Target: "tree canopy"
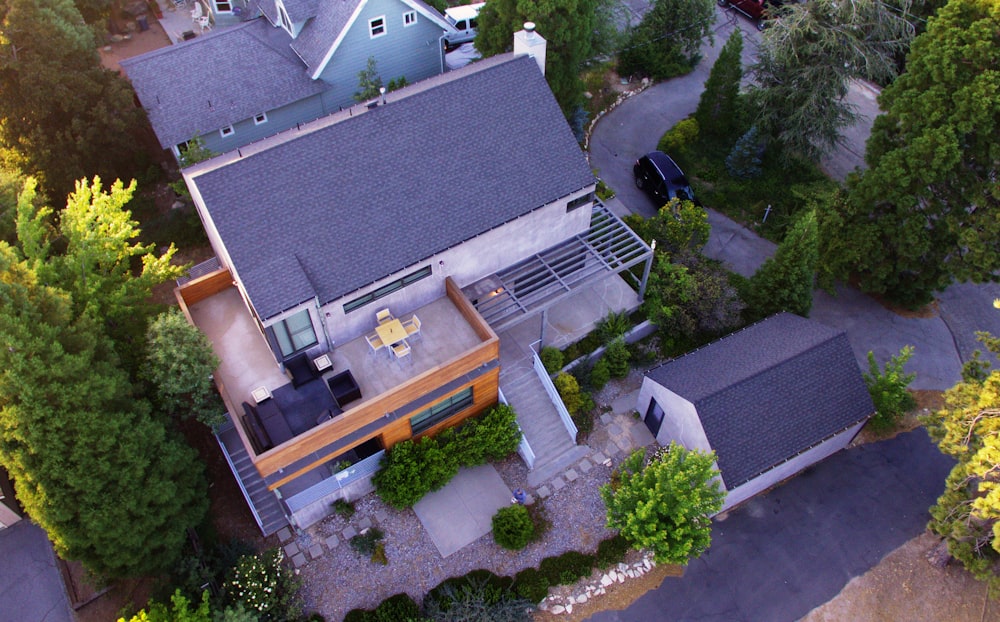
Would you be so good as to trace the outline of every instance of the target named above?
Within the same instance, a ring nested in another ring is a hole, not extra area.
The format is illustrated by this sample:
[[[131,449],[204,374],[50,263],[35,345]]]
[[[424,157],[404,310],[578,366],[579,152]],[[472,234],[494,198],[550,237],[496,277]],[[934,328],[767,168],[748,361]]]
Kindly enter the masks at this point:
[[[813,301],[813,290],[818,259],[818,246],[816,216],[814,210],[809,210],[800,215],[776,250],[775,255],[767,260],[750,279],[749,286],[748,304],[757,319],[782,311],[786,311],[808,317]]]
[[[99,323],[88,312],[78,313],[69,293],[44,283],[26,261],[20,260],[14,248],[0,242],[0,365],[5,371],[0,377],[0,461],[12,475],[18,499],[32,518],[45,529],[59,556],[80,561],[98,576],[113,578],[161,572],[177,559],[189,528],[199,524],[207,509],[202,470],[194,451],[170,435],[163,425],[151,418],[149,404],[134,394],[127,373],[117,367],[115,351]]]
[[[741,28],[735,28],[725,44],[711,70],[694,115],[701,133],[718,138],[727,138],[738,132],[741,125],[742,107],[739,95],[741,81],[743,76],[742,55],[743,41]]]
[[[878,101],[885,113],[876,118],[866,149],[867,172],[848,180],[848,197],[821,217],[821,258],[832,277],[854,277],[865,291],[881,294],[895,302],[916,308],[954,280],[979,282],[993,280],[1000,265],[1000,186],[998,179],[997,135],[1000,130],[1000,11],[1000,4],[989,0],[952,0],[929,23],[927,31],[914,40],[904,73],[883,91]]]
[[[840,138],[840,130],[856,120],[856,112],[846,100],[850,79],[857,77],[886,80],[895,74],[894,56],[900,50],[904,50],[911,40],[912,26],[905,16],[895,12],[878,0],[855,0],[851,3],[832,0],[811,0],[804,4],[791,3],[782,10],[781,19],[771,21],[763,34],[757,61],[751,69],[754,79],[749,92],[755,123],[764,134],[777,140],[787,151],[815,159],[835,146]]]
[[[654,0],[651,8],[636,27],[630,32],[619,55],[619,73],[647,75],[655,79],[664,79],[687,73],[696,64],[702,41],[709,35],[716,16],[713,0]]]
[[[711,517],[722,508],[725,494],[717,477],[714,452],[705,453],[698,450],[688,450],[672,441],[669,447],[661,448],[646,464],[644,450],[634,451],[623,463],[617,472],[618,479],[602,486],[600,492],[607,509],[607,528],[618,530],[633,547],[650,549],[658,563],[686,564],[707,550],[711,542]]]
[[[977,579],[989,582],[994,587],[1000,587],[1000,370],[995,370],[983,378],[966,374],[963,380],[945,394],[945,408],[923,419],[928,431],[943,453],[956,458],[958,462],[947,478],[944,492],[930,511],[932,518],[929,524],[930,529],[944,538],[950,553],[964,565]],[[993,353],[1000,353],[1000,346],[996,339],[980,334]]]
[[[142,149],[143,112],[134,104],[134,95],[128,83],[116,73],[101,67],[94,33],[71,0],[1,0],[0,5],[0,117],[0,157],[8,167],[38,178],[49,196],[63,196],[72,190],[77,179],[99,175],[108,179],[132,177],[148,160]]]
[[[537,32],[547,40],[545,75],[549,85],[567,118],[571,118],[581,101],[584,86],[579,75],[584,63],[593,55],[597,38],[608,31],[607,22],[611,14],[609,0],[490,0],[483,8],[479,17],[476,47],[486,58],[512,49],[513,33],[522,29],[524,22],[535,22]]]

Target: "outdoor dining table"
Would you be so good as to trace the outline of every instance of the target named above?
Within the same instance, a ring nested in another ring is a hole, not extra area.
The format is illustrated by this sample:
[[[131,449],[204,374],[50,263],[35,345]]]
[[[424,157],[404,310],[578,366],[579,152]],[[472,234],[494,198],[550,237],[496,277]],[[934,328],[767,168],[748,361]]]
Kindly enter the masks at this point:
[[[404,340],[408,335],[401,321],[396,318],[385,323],[376,326],[375,330],[384,345],[389,347]]]

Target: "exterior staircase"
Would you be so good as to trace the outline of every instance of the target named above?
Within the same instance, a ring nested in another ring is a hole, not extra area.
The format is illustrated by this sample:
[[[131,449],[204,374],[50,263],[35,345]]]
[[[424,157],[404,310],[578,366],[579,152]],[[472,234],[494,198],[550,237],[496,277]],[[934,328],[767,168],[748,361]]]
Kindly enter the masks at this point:
[[[279,500],[274,492],[268,490],[264,481],[254,466],[231,420],[216,432],[216,436],[253,514],[264,535],[269,536],[289,524]]]
[[[506,399],[515,411],[523,433],[535,455],[535,463],[528,477],[529,486],[537,486],[551,478],[589,453],[588,446],[578,446],[567,431],[540,380],[531,366],[531,362],[522,360],[509,363],[501,359],[501,370],[500,385]]]

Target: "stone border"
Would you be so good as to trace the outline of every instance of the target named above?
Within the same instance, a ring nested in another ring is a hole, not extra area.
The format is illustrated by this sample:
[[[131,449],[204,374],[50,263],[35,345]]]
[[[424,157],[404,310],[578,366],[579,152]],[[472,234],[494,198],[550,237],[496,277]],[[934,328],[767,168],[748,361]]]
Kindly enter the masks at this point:
[[[566,614],[572,614],[574,605],[583,604],[594,598],[605,594],[610,586],[615,583],[622,584],[627,579],[636,579],[651,571],[656,565],[651,552],[643,551],[641,558],[636,562],[630,564],[620,563],[603,573],[599,577],[577,583],[570,594],[565,596],[549,595],[538,604],[538,609],[555,615]]]

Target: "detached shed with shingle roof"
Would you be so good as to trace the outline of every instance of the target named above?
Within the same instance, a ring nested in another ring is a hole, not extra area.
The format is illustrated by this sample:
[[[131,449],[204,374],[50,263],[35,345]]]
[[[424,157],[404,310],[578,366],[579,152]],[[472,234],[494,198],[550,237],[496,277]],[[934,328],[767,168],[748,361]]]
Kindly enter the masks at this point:
[[[783,312],[646,372],[636,407],[650,430],[662,446],[675,441],[689,449],[714,450],[727,496],[724,509],[730,508],[840,450],[850,442],[875,410],[845,333],[789,313]]]

